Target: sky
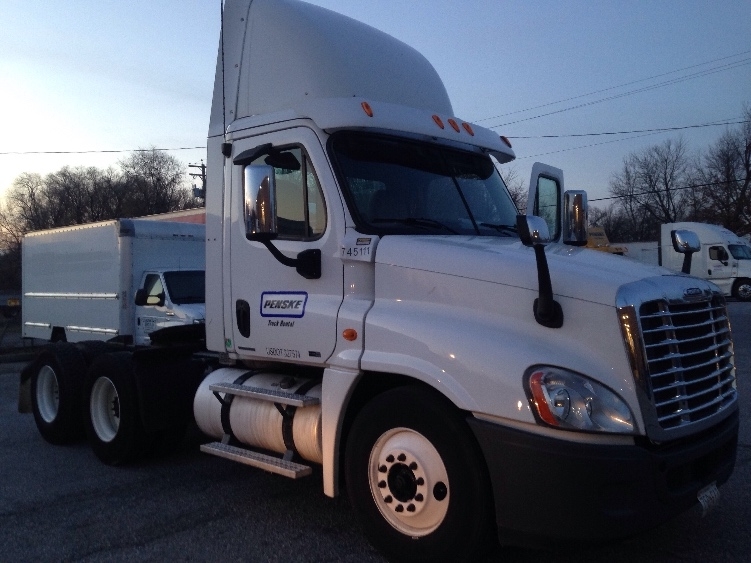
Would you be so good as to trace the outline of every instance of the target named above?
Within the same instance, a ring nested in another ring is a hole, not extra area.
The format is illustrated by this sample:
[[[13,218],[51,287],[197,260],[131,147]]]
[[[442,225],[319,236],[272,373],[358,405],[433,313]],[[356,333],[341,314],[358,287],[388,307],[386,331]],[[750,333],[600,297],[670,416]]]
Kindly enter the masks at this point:
[[[457,118],[488,127],[511,139],[517,158],[510,166],[525,183],[536,160],[564,169],[566,189],[586,189],[592,205],[608,206],[608,183],[630,154],[681,136],[695,154],[706,150],[730,125],[702,125],[741,121],[745,104],[751,105],[751,0],[367,0],[310,0],[314,3],[368,23],[416,48],[432,63],[445,83]],[[66,166],[114,166],[133,149],[160,147],[189,165],[206,159],[205,149],[220,25],[220,0],[0,0],[0,197],[21,172],[47,174]],[[631,134],[601,135],[627,131]]]

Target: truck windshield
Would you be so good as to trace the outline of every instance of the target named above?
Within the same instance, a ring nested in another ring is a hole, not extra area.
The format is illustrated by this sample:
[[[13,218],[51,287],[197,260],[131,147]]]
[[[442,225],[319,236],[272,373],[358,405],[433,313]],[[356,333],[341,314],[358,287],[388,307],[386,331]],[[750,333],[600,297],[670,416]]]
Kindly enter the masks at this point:
[[[205,302],[205,275],[204,271],[175,271],[163,273],[169,295],[172,303],[179,305],[186,304],[197,304]]]
[[[741,260],[745,259],[747,260],[751,260],[751,246],[732,244],[727,246],[729,250],[734,259]]]
[[[516,220],[517,210],[492,160],[487,155],[455,149],[447,146],[371,133],[343,131],[333,135],[330,146],[340,179],[354,219],[360,232],[378,234],[460,234],[516,237]]]

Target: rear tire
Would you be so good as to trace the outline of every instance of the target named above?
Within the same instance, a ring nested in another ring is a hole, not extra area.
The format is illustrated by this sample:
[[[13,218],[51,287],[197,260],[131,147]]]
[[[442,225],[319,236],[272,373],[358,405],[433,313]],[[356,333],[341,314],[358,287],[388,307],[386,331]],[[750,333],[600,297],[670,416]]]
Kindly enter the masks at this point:
[[[488,546],[493,527],[493,508],[488,477],[479,448],[460,411],[438,393],[418,387],[401,387],[383,393],[368,403],[356,417],[347,440],[345,456],[345,472],[351,504],[364,532],[374,546],[392,561],[474,561]]]
[[[81,396],[86,365],[83,357],[75,347],[66,343],[58,343],[47,347],[35,360],[31,381],[32,412],[38,429],[43,438],[50,443],[58,445],[75,442],[84,436],[81,414]]]
[[[86,400],[86,431],[90,445],[96,456],[106,465],[120,465],[134,461],[143,455],[149,448],[151,441],[144,429],[138,406],[137,390],[133,374],[131,355],[128,351],[100,355],[95,358],[88,371],[84,393]]]

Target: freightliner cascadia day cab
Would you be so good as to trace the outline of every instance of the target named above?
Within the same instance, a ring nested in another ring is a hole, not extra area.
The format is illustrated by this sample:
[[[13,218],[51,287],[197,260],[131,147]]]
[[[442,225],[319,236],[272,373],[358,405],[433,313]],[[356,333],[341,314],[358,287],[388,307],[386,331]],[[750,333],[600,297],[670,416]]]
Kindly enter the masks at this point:
[[[692,255],[690,273],[695,276],[712,282],[719,287],[725,296],[731,296],[742,301],[751,301],[751,244],[728,229],[718,225],[694,222],[662,223],[660,241],[623,244],[628,248],[628,256],[645,263],[659,265],[675,271],[681,271],[684,257],[673,248],[672,233],[678,230],[689,230],[699,238],[700,249]]]
[[[733,346],[723,295],[708,282],[586,249],[586,194],[564,191],[562,171],[539,163],[533,167],[528,217],[519,217],[495,165],[513,160],[514,152],[496,133],[456,118],[441,79],[424,56],[394,38],[339,14],[295,0],[226,0],[207,147],[205,348],[160,330],[160,346],[105,354],[81,345],[54,355],[62,379],[83,377],[84,420],[70,423],[85,426],[90,444],[101,460],[114,465],[132,460],[192,418],[213,441],[200,446],[203,451],[292,478],[308,475],[319,465],[324,495],[335,497],[345,488],[366,536],[391,560],[471,560],[494,536],[507,545],[562,538],[586,541],[627,535],[655,525],[696,504],[711,505],[734,468],[738,422]],[[34,380],[38,362],[23,373]]]

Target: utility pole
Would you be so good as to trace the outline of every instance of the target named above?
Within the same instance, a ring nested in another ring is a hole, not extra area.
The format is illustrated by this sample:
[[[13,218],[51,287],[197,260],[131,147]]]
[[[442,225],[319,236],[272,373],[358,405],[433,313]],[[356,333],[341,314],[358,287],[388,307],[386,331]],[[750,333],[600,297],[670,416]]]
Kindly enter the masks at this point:
[[[197,198],[205,199],[206,189],[206,166],[202,159],[200,164],[189,164],[187,168],[195,168],[200,170],[200,172],[189,172],[189,175],[194,178],[201,178],[201,189],[197,188],[194,183],[193,196]]]

